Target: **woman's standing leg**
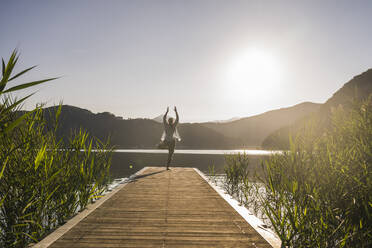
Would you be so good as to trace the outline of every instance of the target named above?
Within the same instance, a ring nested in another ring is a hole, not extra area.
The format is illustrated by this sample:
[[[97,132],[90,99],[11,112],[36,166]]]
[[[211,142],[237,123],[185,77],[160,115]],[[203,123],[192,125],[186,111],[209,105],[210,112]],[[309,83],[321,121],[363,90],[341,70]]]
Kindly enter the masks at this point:
[[[169,166],[171,162],[175,147],[175,140],[174,140],[170,142],[169,141],[168,148],[168,157],[167,166],[167,170],[169,170]]]

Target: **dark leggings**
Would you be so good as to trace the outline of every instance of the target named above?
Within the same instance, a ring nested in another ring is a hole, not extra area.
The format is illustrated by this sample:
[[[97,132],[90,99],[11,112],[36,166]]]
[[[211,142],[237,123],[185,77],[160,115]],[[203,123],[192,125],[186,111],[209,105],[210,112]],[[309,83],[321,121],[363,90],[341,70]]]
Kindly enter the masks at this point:
[[[168,148],[168,155],[167,168],[168,168],[171,162],[175,147],[175,141],[174,139],[171,141],[166,141]]]

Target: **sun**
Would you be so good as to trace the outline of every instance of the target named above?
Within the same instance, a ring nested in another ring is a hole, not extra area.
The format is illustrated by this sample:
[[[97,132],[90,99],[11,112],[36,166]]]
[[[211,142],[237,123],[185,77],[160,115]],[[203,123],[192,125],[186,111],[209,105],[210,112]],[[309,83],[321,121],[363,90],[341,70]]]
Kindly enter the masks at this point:
[[[234,87],[239,90],[250,95],[256,95],[266,94],[271,91],[276,89],[279,86],[281,77],[280,72],[280,66],[275,56],[264,50],[260,49],[250,49],[238,54],[231,62],[228,71],[228,81],[231,87]]]

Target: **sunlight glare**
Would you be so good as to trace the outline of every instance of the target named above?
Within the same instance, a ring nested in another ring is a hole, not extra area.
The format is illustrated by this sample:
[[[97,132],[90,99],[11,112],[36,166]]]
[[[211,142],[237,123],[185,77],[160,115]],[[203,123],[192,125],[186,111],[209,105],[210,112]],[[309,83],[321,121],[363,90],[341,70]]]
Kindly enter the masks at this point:
[[[242,53],[235,57],[229,68],[228,73],[228,81],[231,87],[239,90],[243,93],[251,93],[248,95],[258,95],[266,94],[275,90],[279,86],[280,80],[280,71],[279,64],[274,56],[267,52],[263,50],[257,49],[251,49]]]

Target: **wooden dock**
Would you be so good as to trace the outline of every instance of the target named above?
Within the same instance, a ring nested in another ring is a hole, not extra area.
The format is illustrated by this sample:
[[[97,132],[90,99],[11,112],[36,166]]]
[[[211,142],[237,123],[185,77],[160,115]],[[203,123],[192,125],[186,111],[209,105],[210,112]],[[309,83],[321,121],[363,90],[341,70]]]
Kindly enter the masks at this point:
[[[82,216],[79,220],[73,220],[67,223],[68,231],[61,228],[34,247],[160,247],[273,247],[254,229],[192,168],[173,168],[168,171],[161,167],[149,167],[144,170],[133,180],[119,189],[92,211]]]

